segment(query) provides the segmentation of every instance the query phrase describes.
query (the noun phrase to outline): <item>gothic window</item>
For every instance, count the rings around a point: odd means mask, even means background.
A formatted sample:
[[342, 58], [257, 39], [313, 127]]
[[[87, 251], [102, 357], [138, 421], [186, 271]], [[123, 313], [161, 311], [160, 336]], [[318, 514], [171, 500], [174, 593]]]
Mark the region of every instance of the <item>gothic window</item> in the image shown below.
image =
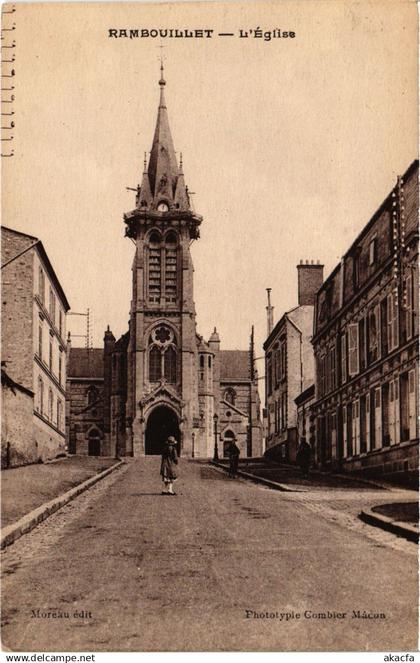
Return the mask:
[[164, 325], [161, 325], [153, 330], [149, 338], [149, 382], [157, 382], [164, 378], [168, 383], [175, 384], [177, 381], [177, 354], [174, 333], [170, 328]]
[[205, 363], [204, 355], [200, 355], [200, 368], [203, 369], [204, 369], [204, 361]]
[[172, 384], [176, 383], [176, 353], [175, 349], [171, 346], [169, 346], [164, 353], [164, 376], [166, 381]]
[[160, 380], [161, 376], [161, 351], [157, 346], [153, 346], [150, 351], [149, 356], [149, 378], [150, 382], [156, 382]]
[[232, 405], [235, 405], [236, 396], [236, 392], [233, 388], [229, 388], [225, 390], [224, 400], [225, 400]]
[[149, 272], [149, 300], [152, 302], [159, 302], [164, 295], [166, 303], [175, 303], [177, 299], [178, 261], [178, 240], [175, 231], [169, 231], [163, 241], [159, 231], [153, 230], [149, 237], [149, 262], [148, 266]]

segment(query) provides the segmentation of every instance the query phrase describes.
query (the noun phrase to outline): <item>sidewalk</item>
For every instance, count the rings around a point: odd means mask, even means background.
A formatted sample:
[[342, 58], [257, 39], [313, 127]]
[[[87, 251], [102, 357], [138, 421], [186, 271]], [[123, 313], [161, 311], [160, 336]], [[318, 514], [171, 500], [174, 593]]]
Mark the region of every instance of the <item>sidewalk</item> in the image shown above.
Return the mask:
[[[334, 474], [323, 473], [311, 470], [308, 479], [304, 479], [301, 471], [299, 467], [291, 465], [273, 463], [269, 461], [253, 459], [249, 460], [244, 460], [239, 462], [239, 471], [246, 479], [247, 475], [269, 482], [273, 482], [280, 485], [278, 489], [283, 490], [298, 491], [300, 492], [314, 489], [333, 490], [338, 488], [346, 490], [372, 490], [372, 486], [379, 490], [386, 490], [387, 486], [380, 485], [375, 482], [366, 481]], [[230, 462], [226, 459], [221, 459], [217, 464], [227, 470]]]
[[44, 504], [62, 495], [74, 487], [115, 464], [116, 459], [84, 456], [72, 456], [48, 463], [40, 464], [34, 464], [1, 471], [1, 527], [4, 528]]
[[[308, 479], [303, 479], [299, 468], [289, 465], [282, 465], [256, 459], [244, 460], [239, 465], [239, 477], [259, 483], [275, 490], [286, 492], [290, 498], [301, 500], [316, 513], [323, 513], [334, 519], [337, 512], [347, 517], [349, 523], [354, 522], [359, 518], [369, 525], [383, 529], [414, 542], [418, 543], [418, 501], [418, 492], [389, 484], [312, 471]], [[212, 461], [221, 471], [227, 472], [229, 465], [226, 459], [216, 462]]]

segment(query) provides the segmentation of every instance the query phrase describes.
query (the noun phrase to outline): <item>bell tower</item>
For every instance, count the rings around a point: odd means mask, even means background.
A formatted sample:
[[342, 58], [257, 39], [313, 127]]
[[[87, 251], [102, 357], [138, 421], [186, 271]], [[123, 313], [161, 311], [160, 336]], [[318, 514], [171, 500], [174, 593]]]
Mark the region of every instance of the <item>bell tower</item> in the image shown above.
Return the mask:
[[160, 96], [156, 126], [148, 164], [145, 158], [141, 184], [137, 190], [135, 209], [125, 214], [126, 236], [134, 240], [136, 248], [132, 269], [133, 288], [130, 314], [127, 377], [127, 402], [126, 435], [127, 455], [158, 454], [163, 439], [170, 435], [175, 435], [181, 455], [191, 455], [193, 422], [199, 417], [198, 399], [196, 314], [193, 296], [193, 268], [190, 250], [192, 240], [198, 239], [202, 218], [191, 209], [190, 200], [184, 178], [181, 158], [178, 164], [170, 130], [164, 92], [166, 83], [161, 63]]

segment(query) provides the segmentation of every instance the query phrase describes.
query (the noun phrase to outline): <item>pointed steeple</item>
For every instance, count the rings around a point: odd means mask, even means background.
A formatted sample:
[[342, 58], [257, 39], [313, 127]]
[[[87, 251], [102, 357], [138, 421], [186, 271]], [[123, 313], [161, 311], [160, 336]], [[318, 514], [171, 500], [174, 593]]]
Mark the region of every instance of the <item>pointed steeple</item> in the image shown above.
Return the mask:
[[158, 202], [157, 197], [173, 201], [179, 172], [172, 138], [170, 130], [164, 91], [166, 83], [164, 76], [163, 64], [161, 61], [161, 76], [159, 81], [160, 91], [160, 99], [157, 120], [148, 168], [148, 176], [151, 193], [156, 204]]
[[189, 199], [187, 193], [187, 189], [185, 183], [183, 171], [182, 154], [181, 152], [180, 159], [179, 174], [177, 180], [177, 182], [174, 199], [175, 205], [179, 207], [179, 209], [189, 209]]

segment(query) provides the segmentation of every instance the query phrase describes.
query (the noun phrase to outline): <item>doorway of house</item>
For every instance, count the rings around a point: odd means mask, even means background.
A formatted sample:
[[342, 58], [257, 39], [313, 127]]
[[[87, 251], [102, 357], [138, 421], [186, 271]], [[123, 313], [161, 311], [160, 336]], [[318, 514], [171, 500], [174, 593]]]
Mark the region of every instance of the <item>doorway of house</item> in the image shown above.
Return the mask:
[[173, 436], [177, 441], [177, 452], [180, 453], [180, 435], [178, 418], [173, 410], [166, 406], [159, 406], [152, 411], [147, 421], [145, 437], [145, 455], [161, 455], [164, 443], [169, 436]]
[[100, 440], [100, 436], [99, 431], [95, 430], [91, 430], [89, 433], [88, 446], [88, 456], [101, 456]]

